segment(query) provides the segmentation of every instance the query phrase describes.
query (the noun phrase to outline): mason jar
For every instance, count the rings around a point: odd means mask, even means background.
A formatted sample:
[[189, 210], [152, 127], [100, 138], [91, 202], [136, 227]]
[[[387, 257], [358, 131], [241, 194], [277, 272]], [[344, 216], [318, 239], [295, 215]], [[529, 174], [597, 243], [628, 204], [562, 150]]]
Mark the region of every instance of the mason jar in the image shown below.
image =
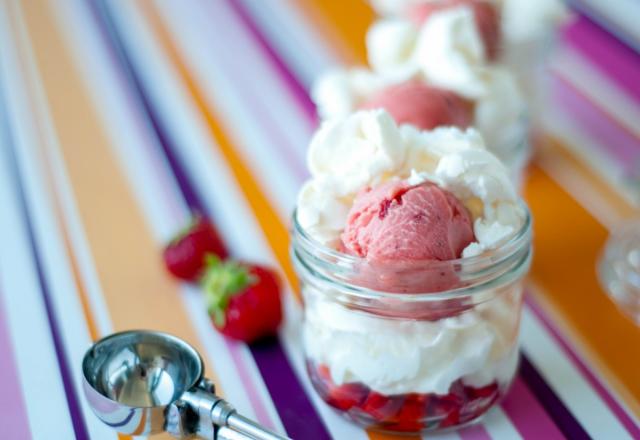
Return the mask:
[[294, 214], [291, 251], [292, 259], [301, 282], [304, 304], [303, 341], [309, 377], [317, 393], [328, 405], [364, 427], [393, 432], [417, 432], [457, 428], [477, 421], [505, 395], [516, 373], [518, 364], [519, 328], [523, 297], [523, 278], [529, 269], [531, 256], [531, 218], [524, 205], [525, 218], [520, 230], [497, 248], [477, 256], [448, 261], [391, 262], [375, 264], [322, 245], [310, 237], [299, 225]]

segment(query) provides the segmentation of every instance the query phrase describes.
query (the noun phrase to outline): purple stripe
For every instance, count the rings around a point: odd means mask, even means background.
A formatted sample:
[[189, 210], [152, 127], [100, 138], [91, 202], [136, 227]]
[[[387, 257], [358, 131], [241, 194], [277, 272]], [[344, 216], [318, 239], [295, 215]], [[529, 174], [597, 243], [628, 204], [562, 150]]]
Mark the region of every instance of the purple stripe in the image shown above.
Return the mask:
[[531, 295], [527, 295], [527, 304], [534, 314], [548, 331], [577, 368], [582, 374], [609, 408], [616, 416], [621, 423], [627, 430], [632, 438], [640, 439], [640, 427], [636, 424], [625, 410], [605, 387], [602, 383], [578, 356], [574, 350], [569, 346], [565, 338], [561, 335], [559, 331], [549, 320], [536, 302], [531, 297]]
[[258, 393], [258, 390], [245, 363], [241, 357], [241, 344], [237, 342], [225, 338], [225, 343], [236, 366], [238, 375], [241, 381], [244, 385], [250, 401], [255, 412], [257, 421], [263, 425], [271, 429], [275, 429], [276, 427], [265, 406]]
[[14, 348], [12, 345], [5, 311], [1, 292], [0, 295], [0, 391], [0, 423], [2, 426], [2, 434], [5, 438], [20, 439], [28, 439], [32, 438], [29, 426], [28, 418], [23, 393], [20, 385], [18, 373], [14, 356]]
[[580, 51], [582, 55], [591, 60], [597, 67], [634, 97], [636, 101], [640, 102], [640, 55], [614, 37], [584, 15], [567, 27], [563, 33], [563, 39]]
[[526, 385], [521, 377], [516, 377], [514, 380], [510, 390], [501, 403], [502, 408], [520, 434], [525, 439], [564, 439], [565, 437], [540, 403]]
[[18, 194], [20, 206], [27, 230], [30, 250], [32, 255], [43, 300], [45, 306], [46, 314], [53, 341], [60, 374], [67, 399], [67, 403], [76, 439], [84, 440], [89, 438], [88, 432], [80, 406], [77, 392], [74, 387], [71, 371], [66, 356], [66, 352], [52, 301], [52, 295], [48, 281], [44, 274], [42, 258], [38, 251], [38, 247], [34, 231], [33, 218], [27, 202], [25, 191], [23, 185], [23, 180], [14, 149], [16, 148], [14, 135], [9, 124], [5, 122], [7, 130], [7, 137], [6, 142], [9, 160], [13, 176], [18, 188]]
[[521, 359], [520, 372], [520, 376], [524, 381], [529, 389], [536, 397], [546, 410], [548, 414], [567, 438], [574, 440], [589, 439], [591, 438], [588, 434], [551, 388], [524, 354]]
[[316, 108], [304, 86], [288, 68], [283, 60], [277, 52], [272, 48], [257, 24], [253, 19], [241, 0], [227, 0], [228, 3], [240, 19], [241, 22], [253, 38], [258, 44], [261, 50], [280, 76], [286, 83], [289, 89], [297, 101], [297, 104], [301, 106], [305, 114], [316, 114]]
[[555, 73], [551, 79], [552, 95], [554, 100], [560, 104], [570, 118], [578, 123], [582, 131], [595, 140], [594, 144], [600, 148], [602, 153], [613, 158], [626, 173], [631, 176], [640, 167], [640, 140], [633, 136], [611, 119], [608, 114], [599, 109], [596, 105], [578, 91], [568, 82]]
[[[326, 428], [311, 404], [301, 384], [290, 365], [279, 341], [276, 339], [267, 344], [259, 346], [254, 345], [249, 347], [289, 435], [295, 438], [320, 439], [330, 438]], [[187, 204], [195, 211], [207, 212], [206, 207], [197, 195], [193, 185], [181, 163], [174, 154], [180, 146], [172, 144], [160, 121], [160, 119], [150, 101], [109, 14], [108, 9], [102, 1], [96, 0], [89, 2], [97, 22], [103, 33], [111, 43], [111, 47], [116, 51], [122, 69], [126, 71], [131, 87], [138, 97], [140, 105], [147, 115], [161, 147], [169, 162]]]

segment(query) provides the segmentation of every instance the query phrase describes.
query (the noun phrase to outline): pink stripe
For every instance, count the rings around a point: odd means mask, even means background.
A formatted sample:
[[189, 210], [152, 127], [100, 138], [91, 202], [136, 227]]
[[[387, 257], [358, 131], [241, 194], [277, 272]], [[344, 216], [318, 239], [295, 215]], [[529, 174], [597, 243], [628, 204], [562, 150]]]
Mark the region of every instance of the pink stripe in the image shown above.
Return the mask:
[[565, 438], [561, 432], [520, 377], [516, 377], [510, 391], [502, 402], [501, 406], [506, 415], [510, 418], [515, 427], [524, 439], [542, 439], [549, 440]]
[[595, 144], [601, 146], [604, 153], [614, 158], [625, 171], [631, 175], [637, 170], [640, 159], [640, 140], [634, 136], [613, 120], [610, 116], [577, 90], [566, 80], [554, 73], [552, 80], [553, 99], [566, 109], [566, 114], [573, 120], [579, 123], [581, 129], [596, 141]]
[[583, 55], [594, 62], [602, 72], [611, 78], [622, 87], [640, 103], [640, 56], [630, 48], [619, 41], [588, 18], [582, 16], [566, 28], [563, 34], [564, 41], [578, 49]]
[[261, 399], [257, 392], [257, 386], [254, 382], [252, 376], [248, 370], [241, 356], [241, 346], [240, 344], [225, 338], [225, 343], [236, 366], [237, 372], [244, 387], [247, 392], [248, 396], [257, 418], [260, 423], [271, 429], [275, 429], [276, 427]]
[[483, 425], [479, 424], [471, 426], [458, 431], [458, 433], [462, 440], [491, 440], [491, 437]]
[[640, 439], [640, 428], [629, 415], [609, 391], [605, 388], [603, 384], [578, 356], [576, 352], [570, 347], [567, 341], [545, 315], [538, 304], [532, 299], [531, 295], [526, 295], [526, 302], [534, 314], [553, 337], [561, 348], [608, 407], [633, 438]]
[[0, 406], [0, 424], [2, 427], [2, 437], [14, 439], [30, 439], [31, 435], [28, 420], [24, 398], [20, 385], [18, 372], [16, 367], [13, 349], [7, 323], [6, 316], [2, 299], [0, 294]]

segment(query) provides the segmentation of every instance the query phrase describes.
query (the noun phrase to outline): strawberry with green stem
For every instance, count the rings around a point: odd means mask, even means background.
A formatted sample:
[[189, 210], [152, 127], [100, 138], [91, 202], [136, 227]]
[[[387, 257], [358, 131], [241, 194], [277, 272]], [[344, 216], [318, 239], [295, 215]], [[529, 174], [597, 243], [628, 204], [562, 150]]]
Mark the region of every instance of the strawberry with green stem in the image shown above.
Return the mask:
[[249, 343], [270, 335], [275, 335], [282, 318], [282, 308], [279, 282], [277, 276], [273, 271], [258, 265], [252, 265], [231, 261], [222, 262], [217, 257], [207, 257], [207, 267], [201, 282], [213, 324], [220, 332], [230, 337]]
[[205, 218], [197, 214], [192, 219], [188, 226], [175, 237], [165, 248], [163, 254], [164, 261], [168, 271], [177, 278], [189, 281], [198, 281], [201, 276], [206, 265], [206, 259], [207, 255], [214, 255], [224, 259], [228, 254], [223, 243], [213, 225]]

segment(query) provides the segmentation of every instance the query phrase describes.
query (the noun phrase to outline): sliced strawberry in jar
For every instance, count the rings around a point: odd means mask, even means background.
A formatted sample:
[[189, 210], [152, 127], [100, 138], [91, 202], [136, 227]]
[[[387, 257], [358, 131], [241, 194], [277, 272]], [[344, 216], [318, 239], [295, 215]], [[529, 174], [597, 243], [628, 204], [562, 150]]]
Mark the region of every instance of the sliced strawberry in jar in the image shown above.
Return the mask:
[[398, 413], [395, 418], [396, 421], [392, 428], [392, 429], [405, 432], [413, 432], [421, 430], [425, 427], [424, 423], [427, 416], [427, 412], [429, 401], [429, 395], [412, 393], [405, 396], [404, 401]]
[[336, 385], [331, 378], [329, 368], [325, 365], [321, 365], [316, 368], [309, 362], [307, 366], [311, 380], [321, 396], [328, 404], [338, 409], [345, 411], [361, 404], [368, 395], [369, 389], [365, 386], [359, 383], [349, 383], [341, 385]]
[[358, 407], [363, 411], [379, 422], [385, 422], [394, 421], [401, 409], [404, 401], [404, 396], [387, 396], [374, 391], [370, 391], [364, 402]]

